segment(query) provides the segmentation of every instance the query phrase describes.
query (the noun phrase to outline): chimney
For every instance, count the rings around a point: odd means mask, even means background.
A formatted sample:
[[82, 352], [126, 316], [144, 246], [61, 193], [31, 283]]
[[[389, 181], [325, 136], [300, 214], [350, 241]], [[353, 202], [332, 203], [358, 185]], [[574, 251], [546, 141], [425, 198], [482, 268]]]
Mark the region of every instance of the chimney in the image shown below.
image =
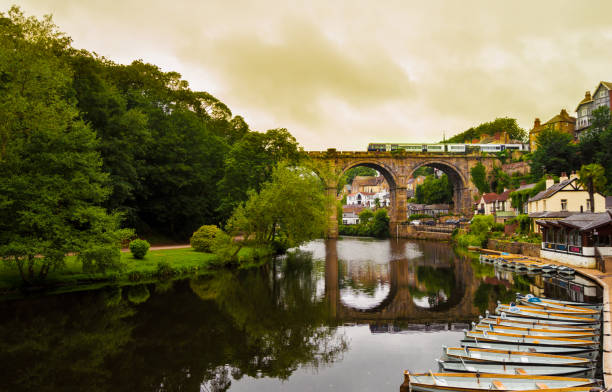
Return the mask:
[[590, 91], [586, 91], [585, 94], [585, 99], [590, 100], [592, 99]]
[[566, 109], [562, 109], [560, 113], [561, 116], [564, 117], [568, 117], [568, 113], [567, 113]]
[[545, 183], [546, 189], [547, 189], [554, 185], [554, 178], [553, 180], [552, 176], [548, 175], [546, 178], [546, 182]]
[[563, 171], [560, 177], [560, 182], [562, 182], [568, 180], [568, 177], [566, 173], [564, 172]]
[[535, 118], [534, 125], [534, 129], [539, 127], [541, 126], [541, 122], [539, 118]]
[[572, 171], [569, 177], [571, 179], [577, 179], [578, 177], [577, 173], [574, 171]]

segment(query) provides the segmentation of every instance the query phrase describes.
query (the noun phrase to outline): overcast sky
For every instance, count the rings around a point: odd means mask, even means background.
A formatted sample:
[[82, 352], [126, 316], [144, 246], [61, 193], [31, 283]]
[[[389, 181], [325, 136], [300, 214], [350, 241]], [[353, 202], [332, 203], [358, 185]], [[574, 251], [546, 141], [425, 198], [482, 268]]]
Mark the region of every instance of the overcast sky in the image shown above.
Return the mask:
[[[371, 1], [367, 2], [316, 0], [291, 3], [287, 1], [138, 0], [104, 1], [72, 0], [21, 0], [17, 2], [28, 15], [52, 14], [60, 29], [73, 38], [75, 47], [88, 49], [122, 64], [138, 58], [158, 65], [165, 71], [178, 71], [193, 89], [208, 91], [245, 118], [253, 130], [286, 127], [308, 151], [333, 147], [342, 150], [363, 150], [371, 141], [412, 142], [437, 141], [477, 124], [504, 116], [517, 118], [520, 125], [529, 131], [536, 116], [546, 121], [565, 107], [571, 115], [587, 89], [592, 91], [600, 80], [612, 81], [612, 1], [521, 1]], [[4, 12], [16, 1], [0, 0]]]

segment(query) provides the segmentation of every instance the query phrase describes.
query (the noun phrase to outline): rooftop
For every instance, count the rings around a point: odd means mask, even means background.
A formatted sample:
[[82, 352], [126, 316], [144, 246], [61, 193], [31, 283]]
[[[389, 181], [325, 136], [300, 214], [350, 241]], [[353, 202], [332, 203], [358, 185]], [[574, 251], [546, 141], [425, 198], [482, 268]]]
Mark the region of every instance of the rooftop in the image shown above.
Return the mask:
[[569, 179], [556, 183], [550, 187], [540, 192], [528, 200], [528, 202], [532, 202], [547, 198], [553, 195], [568, 185], [572, 182], [576, 180], [576, 178], [569, 178]]

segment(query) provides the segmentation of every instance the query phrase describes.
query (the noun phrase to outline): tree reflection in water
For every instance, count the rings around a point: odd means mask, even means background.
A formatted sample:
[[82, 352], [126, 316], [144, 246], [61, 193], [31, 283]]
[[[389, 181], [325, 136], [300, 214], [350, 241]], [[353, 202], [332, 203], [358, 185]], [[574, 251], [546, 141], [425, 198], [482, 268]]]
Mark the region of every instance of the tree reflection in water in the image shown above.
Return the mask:
[[224, 271], [194, 280], [124, 288], [0, 303], [1, 321], [0, 359], [4, 375], [0, 381], [0, 390], [24, 391], [224, 391], [229, 389], [231, 382], [244, 376], [287, 379], [297, 368], [307, 366], [315, 369], [339, 359], [349, 347], [345, 337], [329, 326], [325, 301], [315, 295], [318, 277], [311, 258], [306, 254], [295, 254], [267, 269], [238, 272]]

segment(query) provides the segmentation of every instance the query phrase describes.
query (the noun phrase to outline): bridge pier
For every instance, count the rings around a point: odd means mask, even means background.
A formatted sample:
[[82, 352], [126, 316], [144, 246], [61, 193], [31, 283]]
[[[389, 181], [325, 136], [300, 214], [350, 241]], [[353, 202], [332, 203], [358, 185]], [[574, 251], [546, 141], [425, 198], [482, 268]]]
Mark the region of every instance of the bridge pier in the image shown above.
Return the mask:
[[336, 204], [337, 196], [337, 187], [326, 187], [326, 195], [328, 199], [329, 206], [328, 219], [328, 225], [326, 235], [325, 237], [329, 239], [337, 239], [339, 235], [338, 220]]
[[407, 235], [405, 226], [402, 224], [407, 221], [407, 187], [396, 187], [390, 190], [391, 207], [390, 216], [390, 234], [392, 238], [403, 238]]

